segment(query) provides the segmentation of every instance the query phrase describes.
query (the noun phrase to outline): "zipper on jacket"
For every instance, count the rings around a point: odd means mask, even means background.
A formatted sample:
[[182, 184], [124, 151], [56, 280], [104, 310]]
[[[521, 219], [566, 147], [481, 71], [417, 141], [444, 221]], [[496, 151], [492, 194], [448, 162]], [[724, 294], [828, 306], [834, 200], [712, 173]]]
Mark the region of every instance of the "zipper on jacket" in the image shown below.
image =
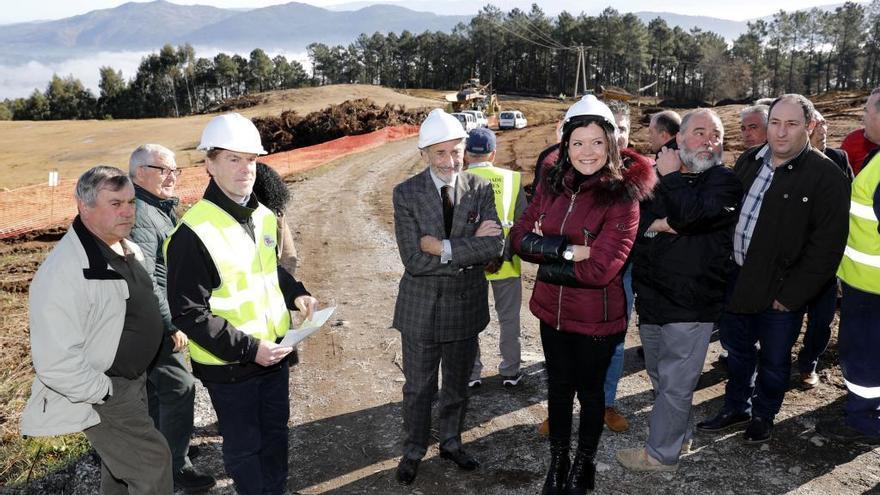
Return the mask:
[[[577, 192], [576, 190], [572, 195], [571, 200], [568, 208], [563, 218], [560, 229], [560, 233], [564, 236], [564, 230], [565, 224], [569, 215], [573, 209], [577, 194], [579, 193], [580, 187], [579, 185]], [[561, 317], [562, 295], [564, 287], [560, 285], [558, 298], [557, 311], [557, 324], [556, 329], [561, 331]]]
[[603, 287], [603, 321], [608, 321], [608, 304], [607, 291], [607, 287]]
[[46, 411], [47, 405], [47, 398], [44, 397], [43, 400], [43, 413], [47, 412]]

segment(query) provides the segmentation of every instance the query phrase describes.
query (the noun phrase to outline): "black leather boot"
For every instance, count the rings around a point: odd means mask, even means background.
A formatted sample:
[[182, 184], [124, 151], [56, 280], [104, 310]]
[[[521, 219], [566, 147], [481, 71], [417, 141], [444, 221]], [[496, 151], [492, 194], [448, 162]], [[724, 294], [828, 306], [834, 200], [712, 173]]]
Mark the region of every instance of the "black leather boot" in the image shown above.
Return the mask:
[[595, 488], [595, 476], [596, 468], [594, 462], [595, 452], [589, 452], [578, 449], [569, 473], [564, 492], [565, 495], [583, 495]]
[[550, 448], [551, 457], [550, 464], [547, 475], [541, 494], [544, 495], [562, 495], [570, 467], [569, 448], [568, 442], [551, 441]]

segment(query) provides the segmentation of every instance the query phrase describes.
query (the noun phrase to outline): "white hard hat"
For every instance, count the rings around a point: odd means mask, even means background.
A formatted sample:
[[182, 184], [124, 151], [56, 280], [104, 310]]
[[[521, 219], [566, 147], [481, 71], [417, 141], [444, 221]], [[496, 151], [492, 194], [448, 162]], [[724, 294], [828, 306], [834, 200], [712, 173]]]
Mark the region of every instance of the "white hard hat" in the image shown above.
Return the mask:
[[607, 105], [600, 101], [593, 95], [588, 94], [584, 96], [567, 110], [564, 120], [565, 125], [574, 118], [581, 116], [593, 116], [604, 120], [611, 125], [614, 130], [617, 131], [617, 125], [613, 113]]
[[208, 150], [216, 148], [225, 149], [231, 151], [261, 155], [268, 154], [262, 145], [260, 135], [255, 125], [247, 118], [237, 113], [227, 113], [213, 118], [207, 125], [203, 131], [198, 150]]
[[434, 109], [428, 115], [422, 123], [419, 131], [418, 148], [424, 149], [431, 145], [447, 141], [458, 139], [463, 139], [468, 137], [461, 123], [454, 117], [441, 109]]

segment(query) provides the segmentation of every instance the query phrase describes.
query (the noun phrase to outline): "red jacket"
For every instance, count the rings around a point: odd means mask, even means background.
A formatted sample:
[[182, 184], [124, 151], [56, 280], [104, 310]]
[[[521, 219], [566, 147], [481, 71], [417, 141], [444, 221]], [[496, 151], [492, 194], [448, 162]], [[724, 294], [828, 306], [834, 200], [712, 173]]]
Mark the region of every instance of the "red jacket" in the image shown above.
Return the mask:
[[858, 174], [864, 164], [865, 159], [869, 153], [880, 145], [872, 142], [865, 137], [865, 128], [860, 128], [848, 134], [842, 142], [841, 147], [848, 155], [854, 174]]
[[656, 181], [656, 175], [649, 163], [639, 160], [632, 163], [624, 172], [623, 180], [613, 180], [604, 174], [590, 177], [574, 190], [575, 170], [570, 169], [564, 180], [565, 188], [561, 194], [554, 194], [546, 180], [542, 180], [533, 200], [512, 229], [510, 235], [513, 249], [526, 261], [541, 263], [541, 257], [523, 255], [521, 248], [522, 237], [531, 230], [540, 217], [544, 236], [565, 234], [571, 244], [584, 244], [584, 228], [596, 237], [590, 241], [591, 254], [589, 259], [575, 263], [575, 276], [582, 286], [574, 288], [537, 281], [530, 302], [530, 310], [540, 321], [562, 330], [596, 336], [604, 336], [624, 332], [626, 328], [626, 306], [621, 277], [621, 270], [632, 246], [639, 220], [639, 201], [649, 195]]

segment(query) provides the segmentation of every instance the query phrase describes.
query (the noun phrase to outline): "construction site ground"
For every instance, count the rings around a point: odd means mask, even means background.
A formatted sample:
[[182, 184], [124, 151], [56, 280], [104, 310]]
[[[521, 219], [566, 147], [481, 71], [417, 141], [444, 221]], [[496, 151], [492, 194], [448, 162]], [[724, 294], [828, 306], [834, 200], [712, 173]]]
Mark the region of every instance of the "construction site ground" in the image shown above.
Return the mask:
[[[297, 275], [319, 299], [334, 299], [340, 307], [329, 325], [300, 347], [301, 363], [291, 369], [290, 492], [354, 494], [539, 494], [548, 460], [547, 442], [537, 434], [537, 426], [546, 416], [546, 380], [537, 322], [527, 309], [536, 268], [525, 264], [522, 335], [525, 382], [516, 389], [502, 388], [497, 372], [498, 329], [496, 316], [480, 337], [485, 366], [483, 386], [472, 393], [464, 434], [465, 446], [483, 462], [480, 469], [470, 474], [439, 458], [436, 443], [430, 448], [414, 485], [400, 488], [393, 478], [400, 451], [402, 374], [399, 332], [389, 327], [398, 283], [403, 269], [395, 245], [391, 204], [391, 187], [422, 169], [414, 137], [333, 162], [311, 172], [290, 178], [293, 200], [288, 212], [302, 259]], [[625, 368], [618, 392], [618, 407], [632, 422], [626, 433], [604, 432], [599, 449], [597, 494], [783, 494], [851, 494], [880, 493], [880, 449], [830, 443], [812, 430], [818, 420], [840, 414], [845, 393], [834, 343], [820, 364], [821, 385], [809, 392], [798, 389], [794, 375], [771, 442], [760, 446], [745, 446], [737, 433], [714, 437], [697, 435], [693, 452], [682, 459], [677, 474], [634, 474], [623, 470], [613, 458], [616, 450], [643, 445], [652, 398], [649, 381], [636, 351], [640, 344], [635, 324], [627, 334]], [[27, 287], [34, 272], [63, 229], [0, 243], [0, 392], [10, 399], [0, 409], [0, 440], [12, 442], [32, 374], [27, 339]], [[555, 100], [501, 98], [502, 108], [522, 109], [531, 123], [526, 129], [499, 133], [499, 163], [530, 172], [537, 154], [553, 140], [553, 125], [567, 105]], [[3, 493], [97, 494], [101, 475], [94, 455], [84, 455], [70, 466], [22, 485], [0, 488]], [[235, 493], [224, 471], [216, 419], [205, 390], [198, 386], [194, 443], [202, 452], [194, 463], [219, 478], [214, 494]], [[712, 342], [694, 401], [696, 421], [715, 413], [722, 401], [725, 373], [718, 363], [719, 344]], [[727, 163], [740, 151], [737, 106], [718, 108], [726, 126]], [[831, 120], [830, 144], [837, 145], [845, 132], [858, 127], [859, 115], [847, 107]], [[647, 123], [636, 113], [633, 124], [635, 146], [644, 151]], [[399, 97], [439, 102], [443, 93], [425, 91]], [[152, 121], [128, 132], [151, 141]], [[317, 101], [322, 94], [311, 93], [307, 100], [316, 107], [337, 101]], [[187, 140], [194, 141], [199, 123], [190, 121]]]

